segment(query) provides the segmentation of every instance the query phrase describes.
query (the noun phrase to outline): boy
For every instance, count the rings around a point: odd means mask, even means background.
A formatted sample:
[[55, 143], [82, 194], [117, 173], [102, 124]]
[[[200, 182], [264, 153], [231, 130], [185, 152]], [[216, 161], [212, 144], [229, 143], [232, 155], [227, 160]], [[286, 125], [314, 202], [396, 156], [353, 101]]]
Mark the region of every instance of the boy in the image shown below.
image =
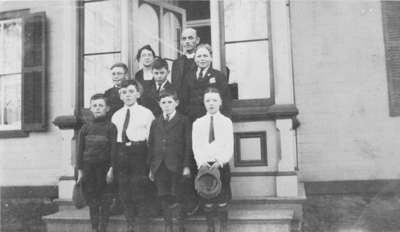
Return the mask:
[[128, 68], [126, 64], [119, 62], [111, 66], [111, 69], [110, 67], [112, 77], [113, 87], [106, 90], [104, 94], [107, 98], [108, 100], [108, 104], [110, 108], [109, 112], [107, 114], [110, 119], [115, 112], [123, 106], [123, 103], [119, 96], [119, 91], [121, 84], [122, 81], [127, 79], [128, 72]]
[[163, 90], [172, 90], [172, 85], [167, 79], [169, 72], [168, 62], [161, 58], [157, 58], [152, 65], [152, 70], [153, 80], [144, 84], [144, 95], [142, 101], [143, 105], [151, 110], [157, 118], [162, 112], [158, 102], [159, 97], [159, 93]]
[[103, 94], [94, 94], [90, 100], [90, 109], [94, 116], [94, 120], [90, 123], [84, 124], [80, 130], [78, 140], [79, 144], [77, 156], [78, 182], [82, 181], [84, 194], [89, 206], [92, 231], [96, 231], [105, 232], [108, 223], [109, 211], [109, 200], [106, 193], [106, 184], [112, 181], [110, 176], [105, 180], [110, 168], [110, 160], [116, 151], [116, 142], [117, 129], [106, 117], [108, 107], [106, 103], [106, 99]]
[[165, 224], [165, 232], [173, 232], [173, 226], [172, 219], [173, 215], [177, 215], [178, 223], [178, 231], [181, 232], [185, 231], [183, 223], [183, 216], [181, 210], [182, 181], [184, 177], [190, 177], [190, 171], [189, 166], [192, 160], [191, 151], [191, 126], [187, 117], [181, 114], [176, 111], [179, 101], [176, 92], [165, 90], [160, 93], [159, 104], [162, 110], [162, 114], [152, 123], [149, 139], [149, 160], [150, 166], [149, 179], [155, 182], [161, 202]]
[[152, 112], [148, 109], [138, 104], [136, 100], [140, 97], [138, 81], [130, 80], [126, 80], [121, 83], [121, 87], [119, 91], [120, 97], [124, 103], [124, 106], [112, 115], [112, 122], [117, 126], [117, 143], [118, 151], [116, 156], [112, 157], [112, 167], [117, 168], [118, 172], [119, 195], [124, 207], [124, 212], [128, 225], [128, 231], [132, 232], [134, 228], [134, 223], [139, 203], [145, 199], [144, 187], [147, 179], [146, 159], [147, 155], [147, 140], [149, 133], [151, 124], [154, 118]]
[[203, 101], [207, 112], [204, 116], [197, 119], [193, 124], [192, 139], [194, 156], [198, 169], [209, 168], [215, 168], [219, 170], [220, 174], [220, 179], [222, 184], [221, 191], [218, 195], [210, 199], [200, 198], [200, 201], [203, 207], [207, 221], [207, 232], [214, 232], [215, 230], [213, 218], [216, 212], [221, 223], [220, 232], [225, 232], [227, 227], [228, 214], [227, 213], [227, 206], [232, 197], [230, 183], [230, 169], [229, 162], [233, 155], [234, 142], [232, 121], [227, 117], [220, 113], [220, 109], [222, 105], [221, 95], [218, 89], [211, 87], [205, 91]]
[[[121, 62], [119, 62], [112, 65], [110, 69], [113, 83], [113, 87], [106, 90], [104, 94], [108, 101], [108, 104], [110, 109], [107, 114], [107, 119], [111, 120], [112, 115], [124, 105], [119, 95], [119, 91], [122, 81], [127, 79], [128, 73], [128, 68], [126, 64]], [[113, 169], [114, 173], [115, 173], [114, 177], [115, 181], [110, 185], [110, 190], [113, 197], [112, 202], [110, 208], [110, 215], [117, 215], [122, 213], [122, 206], [118, 194], [117, 174], [117, 170]]]

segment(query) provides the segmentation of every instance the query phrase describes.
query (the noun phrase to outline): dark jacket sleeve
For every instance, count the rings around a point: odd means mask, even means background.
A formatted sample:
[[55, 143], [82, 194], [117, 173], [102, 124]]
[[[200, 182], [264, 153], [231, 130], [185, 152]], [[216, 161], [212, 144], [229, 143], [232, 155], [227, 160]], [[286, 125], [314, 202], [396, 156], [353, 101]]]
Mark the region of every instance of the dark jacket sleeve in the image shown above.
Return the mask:
[[118, 153], [117, 146], [117, 129], [116, 127], [112, 122], [110, 128], [109, 132], [110, 150], [110, 152], [111, 166], [114, 167], [116, 166], [117, 158], [117, 151]]
[[76, 147], [78, 147], [76, 155], [76, 163], [75, 167], [78, 169], [82, 169], [83, 159], [83, 155], [85, 147], [85, 138], [87, 134], [87, 124], [84, 124], [79, 131], [77, 140], [78, 146]]
[[221, 96], [223, 101], [222, 104], [222, 108], [221, 110], [224, 115], [230, 118], [231, 117], [232, 109], [232, 99], [231, 95], [230, 90], [227, 79], [224, 73], [219, 71], [219, 75], [221, 90]]
[[148, 148], [147, 164], [150, 165], [152, 161], [154, 152], [154, 139], [156, 122], [157, 118], [152, 122], [150, 129], [148, 143], [149, 150]]
[[188, 118], [187, 117], [183, 117], [184, 123], [184, 133], [185, 133], [183, 138], [185, 139], [185, 147], [183, 165], [185, 167], [189, 167], [194, 163], [194, 159], [192, 149], [192, 126]]

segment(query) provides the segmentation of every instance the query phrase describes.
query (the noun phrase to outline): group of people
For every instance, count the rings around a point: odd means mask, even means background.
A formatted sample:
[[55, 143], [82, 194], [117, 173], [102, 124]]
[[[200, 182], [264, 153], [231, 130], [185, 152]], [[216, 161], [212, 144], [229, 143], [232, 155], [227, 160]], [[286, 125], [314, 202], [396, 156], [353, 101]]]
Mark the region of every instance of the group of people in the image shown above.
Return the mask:
[[[183, 54], [173, 62], [171, 73], [171, 83], [166, 79], [170, 71], [166, 60], [157, 56], [149, 44], [139, 49], [136, 59], [142, 64], [143, 68], [137, 72], [134, 79], [128, 77], [128, 67], [122, 63], [117, 63], [110, 67], [114, 86], [105, 92], [93, 95], [90, 100], [90, 110], [94, 116], [93, 120], [83, 125], [79, 132], [76, 168], [78, 169], [78, 182], [82, 183], [85, 196], [89, 205], [90, 217], [93, 231], [106, 231], [110, 210], [110, 192], [117, 191], [127, 223], [127, 232], [133, 232], [139, 208], [155, 194], [160, 203], [166, 232], [174, 231], [173, 219], [176, 218], [177, 231], [181, 232], [185, 231], [184, 218], [197, 210], [200, 204], [207, 219], [207, 232], [215, 232], [215, 219], [220, 219], [222, 232], [227, 228], [227, 205], [231, 198], [229, 162], [233, 154], [233, 125], [230, 119], [231, 107], [231, 99], [226, 77], [223, 73], [212, 68], [212, 51], [210, 45], [200, 43], [196, 31], [190, 27], [182, 31], [181, 40]], [[206, 197], [196, 194], [194, 184], [196, 176], [205, 169], [219, 172], [221, 188], [216, 196]]]

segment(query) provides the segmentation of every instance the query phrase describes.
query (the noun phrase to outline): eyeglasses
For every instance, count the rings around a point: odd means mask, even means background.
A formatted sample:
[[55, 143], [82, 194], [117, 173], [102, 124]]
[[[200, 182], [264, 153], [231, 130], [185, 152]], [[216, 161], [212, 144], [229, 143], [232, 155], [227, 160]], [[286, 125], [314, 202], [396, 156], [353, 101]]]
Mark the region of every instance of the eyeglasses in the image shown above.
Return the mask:
[[112, 72], [112, 75], [124, 75], [126, 73], [120, 72]]
[[129, 90], [123, 89], [119, 91], [121, 95], [122, 94], [127, 94], [128, 93], [133, 94], [137, 92], [136, 90], [131, 89]]

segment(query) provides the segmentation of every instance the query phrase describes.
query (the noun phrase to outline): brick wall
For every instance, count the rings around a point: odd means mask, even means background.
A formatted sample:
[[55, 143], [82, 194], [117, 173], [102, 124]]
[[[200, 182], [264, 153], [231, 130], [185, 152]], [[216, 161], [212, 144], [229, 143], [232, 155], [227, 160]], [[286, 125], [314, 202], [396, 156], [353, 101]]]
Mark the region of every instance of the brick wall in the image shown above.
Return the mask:
[[398, 152], [400, 148], [400, 118], [389, 117], [387, 80], [386, 73], [380, 1], [291, 1], [291, 15], [293, 47], [295, 93], [296, 103], [300, 111], [299, 118], [301, 125], [298, 131], [298, 144], [300, 177], [305, 181], [384, 179], [398, 178], [400, 173], [398, 166], [400, 159]]

